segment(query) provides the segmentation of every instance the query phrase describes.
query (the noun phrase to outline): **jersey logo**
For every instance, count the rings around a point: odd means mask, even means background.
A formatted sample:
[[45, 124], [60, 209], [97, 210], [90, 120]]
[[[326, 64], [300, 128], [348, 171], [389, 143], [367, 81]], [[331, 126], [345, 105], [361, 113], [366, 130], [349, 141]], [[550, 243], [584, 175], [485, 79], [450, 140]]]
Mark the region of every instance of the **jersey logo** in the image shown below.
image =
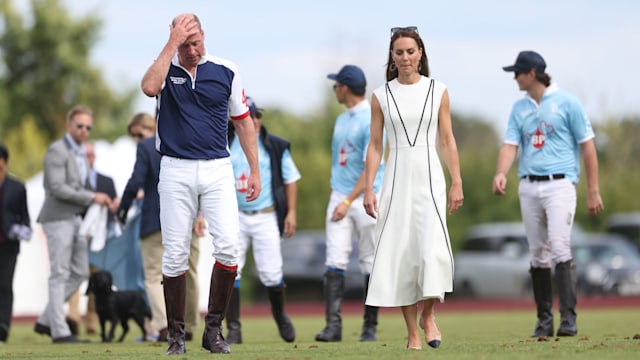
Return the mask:
[[355, 150], [353, 145], [347, 140], [342, 145], [339, 151], [338, 155], [339, 165], [341, 166], [345, 166], [347, 165], [347, 161], [349, 154], [353, 153]]
[[243, 172], [240, 177], [236, 179], [236, 188], [238, 192], [242, 193], [246, 193], [248, 190], [248, 178], [244, 172]]
[[555, 131], [554, 127], [546, 122], [547, 121], [542, 120], [539, 124], [534, 133], [527, 133], [527, 139], [529, 139], [532, 145], [536, 149], [540, 149], [544, 146], [546, 138], [550, 135], [554, 133]]
[[178, 77], [170, 76], [170, 79], [172, 83], [176, 85], [180, 85], [185, 84], [187, 79], [183, 77]]

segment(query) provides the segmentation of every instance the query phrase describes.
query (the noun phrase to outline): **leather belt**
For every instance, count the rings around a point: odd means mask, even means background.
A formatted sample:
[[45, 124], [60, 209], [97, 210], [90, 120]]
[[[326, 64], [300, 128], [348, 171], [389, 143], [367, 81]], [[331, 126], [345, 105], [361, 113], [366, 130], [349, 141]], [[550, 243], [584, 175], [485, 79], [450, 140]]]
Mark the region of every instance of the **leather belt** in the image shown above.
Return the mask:
[[271, 206], [261, 209], [257, 210], [251, 210], [247, 211], [241, 210], [241, 212], [247, 215], [252, 215], [270, 213], [274, 211], [275, 211], [275, 205], [271, 205]]
[[552, 180], [563, 179], [565, 178], [565, 174], [553, 174], [549, 175], [526, 175], [521, 177], [521, 179], [526, 179], [532, 182], [537, 181], [547, 181]]

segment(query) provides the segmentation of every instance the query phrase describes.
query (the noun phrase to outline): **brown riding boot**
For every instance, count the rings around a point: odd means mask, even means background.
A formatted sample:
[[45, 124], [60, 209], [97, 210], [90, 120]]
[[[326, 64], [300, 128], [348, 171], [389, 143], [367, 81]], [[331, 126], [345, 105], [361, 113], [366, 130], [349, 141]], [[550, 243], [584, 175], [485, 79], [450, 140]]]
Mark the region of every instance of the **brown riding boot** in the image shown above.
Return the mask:
[[230, 353], [231, 351], [229, 346], [222, 334], [222, 323], [227, 311], [231, 297], [234, 283], [237, 272], [237, 266], [229, 267], [217, 262], [213, 268], [210, 283], [210, 292], [208, 304], [208, 311], [205, 317], [205, 328], [202, 340], [202, 346], [206, 349], [213, 353]]
[[183, 274], [177, 277], [171, 277], [163, 276], [163, 286], [166, 310], [168, 327], [167, 326], [168, 333], [167, 337], [168, 343], [167, 355], [186, 354], [185, 341], [185, 313], [186, 291], [186, 276]]

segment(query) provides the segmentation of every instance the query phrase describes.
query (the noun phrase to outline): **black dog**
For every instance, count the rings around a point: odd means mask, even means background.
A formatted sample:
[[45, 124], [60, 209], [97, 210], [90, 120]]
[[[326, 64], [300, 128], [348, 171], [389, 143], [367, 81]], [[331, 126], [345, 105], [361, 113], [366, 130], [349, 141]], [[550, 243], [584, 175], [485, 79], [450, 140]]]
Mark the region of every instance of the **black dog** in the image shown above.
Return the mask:
[[[133, 319], [140, 328], [143, 335], [142, 340], [146, 340], [146, 331], [144, 325], [145, 318], [151, 319], [151, 312], [145, 301], [141, 292], [137, 291], [114, 291], [112, 288], [113, 282], [111, 273], [107, 271], [98, 271], [91, 274], [87, 288], [86, 295], [93, 293], [95, 296], [96, 311], [99, 317], [102, 342], [111, 342], [114, 337], [115, 327], [119, 321], [123, 328], [123, 332], [118, 341], [122, 342], [129, 330], [128, 319]], [[107, 337], [105, 333], [105, 324], [107, 321], [111, 322], [111, 328]]]

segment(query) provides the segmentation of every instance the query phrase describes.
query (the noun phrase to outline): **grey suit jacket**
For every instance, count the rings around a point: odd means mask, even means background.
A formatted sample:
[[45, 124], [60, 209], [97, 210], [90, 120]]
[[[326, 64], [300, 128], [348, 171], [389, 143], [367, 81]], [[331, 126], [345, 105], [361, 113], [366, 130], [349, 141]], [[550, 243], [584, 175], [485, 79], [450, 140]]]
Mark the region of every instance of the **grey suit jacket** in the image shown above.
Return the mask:
[[46, 222], [62, 220], [71, 218], [85, 211], [88, 206], [92, 203], [94, 193], [86, 189], [84, 181], [81, 177], [75, 157], [73, 152], [65, 137], [56, 141], [48, 148], [44, 160], [44, 176], [45, 200], [37, 220], [39, 222]]

